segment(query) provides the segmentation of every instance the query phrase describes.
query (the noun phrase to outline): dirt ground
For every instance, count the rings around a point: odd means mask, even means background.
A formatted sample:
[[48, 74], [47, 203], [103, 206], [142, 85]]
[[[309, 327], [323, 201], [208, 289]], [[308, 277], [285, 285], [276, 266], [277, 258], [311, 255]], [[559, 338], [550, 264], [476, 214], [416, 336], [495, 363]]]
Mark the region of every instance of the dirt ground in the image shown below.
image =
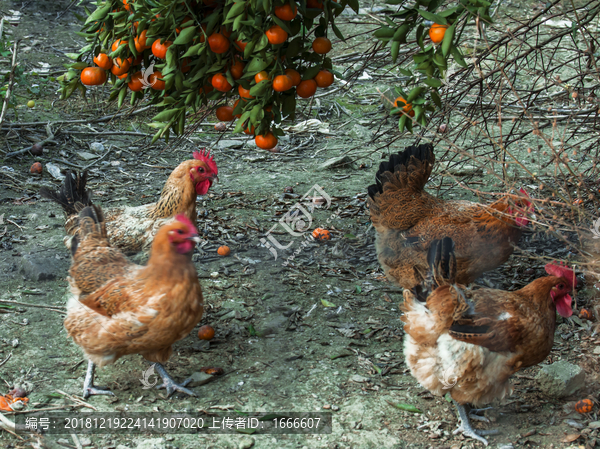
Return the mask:
[[[314, 118], [326, 123], [329, 133], [287, 133], [277, 154], [255, 149], [245, 136], [216, 133], [210, 120], [188, 139], [171, 146], [149, 145], [148, 112], [103, 123], [92, 120], [117, 111], [104, 103], [108, 92], [98, 88], [85, 101], [75, 95], [70, 101], [60, 101], [52, 77], [60, 74], [67, 54], [82, 46], [73, 12], [83, 12], [77, 5], [58, 18], [70, 4], [69, 0], [50, 2], [0, 2], [3, 15], [22, 14], [13, 36], [21, 38], [19, 60], [25, 73], [18, 78], [15, 106], [7, 115], [7, 122], [35, 124], [2, 128], [2, 151], [10, 152], [47, 138], [47, 129], [34, 122], [50, 122], [55, 137], [41, 156], [23, 155], [0, 162], [0, 286], [0, 393], [6, 393], [17, 384], [31, 387], [28, 406], [20, 413], [50, 407], [81, 414], [88, 404], [99, 411], [181, 412], [324, 412], [333, 414], [333, 433], [320, 435], [162, 435], [149, 438], [139, 435], [21, 435], [0, 432], [0, 447], [193, 448], [468, 448], [482, 445], [451, 432], [458, 426], [455, 408], [442, 397], [434, 397], [416, 383], [403, 361], [403, 333], [399, 315], [400, 290], [386, 281], [375, 257], [375, 234], [368, 217], [366, 190], [382, 157], [395, 150], [370, 148], [371, 127], [386, 119], [393, 126], [378, 98], [388, 85], [361, 80], [350, 90], [319, 98], [299, 115], [298, 121]], [[197, 399], [176, 394], [166, 401], [161, 390], [145, 390], [140, 380], [147, 365], [140, 356], [130, 356], [97, 371], [96, 384], [110, 387], [116, 397], [92, 396], [82, 405], [80, 398], [87, 364], [77, 346], [67, 338], [63, 326], [69, 256], [63, 244], [62, 212], [37, 194], [42, 185], [59, 185], [45, 169], [41, 177], [28, 173], [32, 162], [54, 163], [61, 168], [81, 168], [91, 164], [89, 185], [95, 201], [107, 208], [123, 204], [136, 205], [155, 201], [170, 171], [198, 147], [210, 148], [218, 165], [220, 181], [207, 196], [198, 199], [200, 231], [204, 240], [194, 256], [207, 306], [201, 325], [210, 324], [216, 329], [216, 338], [208, 344], [199, 341], [195, 332], [175, 345], [167, 370], [179, 381], [207, 366], [221, 367], [226, 374], [195, 388]], [[513, 377], [514, 395], [485, 413], [492, 424], [474, 423], [477, 428], [499, 428], [500, 434], [489, 437], [491, 447], [595, 447], [598, 431], [587, 425], [598, 420], [597, 412], [581, 415], [573, 411], [573, 401], [598, 394], [600, 340], [589, 323], [573, 320], [558, 324], [554, 348], [546, 363], [565, 359], [582, 367], [587, 374], [586, 387], [573, 396], [559, 400], [544, 397], [534, 379], [540, 367], [527, 368]], [[280, 225], [273, 235], [290, 246], [288, 250], [278, 250], [276, 259], [260, 239], [317, 184], [331, 199], [331, 206], [314, 208], [306, 228], [322, 227], [331, 231], [331, 240], [320, 242], [286, 235]], [[529, 264], [518, 249], [509, 262], [477, 283], [515, 290], [543, 274], [543, 267]], [[521, 248], [555, 257], [565, 257], [568, 247], [528, 231], [519, 243]], [[364, 149], [350, 165], [324, 170], [323, 163], [361, 145]], [[340, 56], [367, 47], [365, 35], [335, 47]], [[597, 296], [595, 288], [583, 284], [576, 301], [580, 308]], [[92, 143], [101, 143], [109, 152], [103, 160], [84, 158]], [[224, 243], [233, 250], [229, 257], [219, 257], [215, 250]], [[351, 30], [356, 16], [344, 16], [344, 32]], [[395, 143], [398, 149], [414, 140], [409, 134]], [[393, 404], [413, 405], [420, 413], [401, 410]], [[32, 110], [25, 105], [30, 98], [37, 102]]]

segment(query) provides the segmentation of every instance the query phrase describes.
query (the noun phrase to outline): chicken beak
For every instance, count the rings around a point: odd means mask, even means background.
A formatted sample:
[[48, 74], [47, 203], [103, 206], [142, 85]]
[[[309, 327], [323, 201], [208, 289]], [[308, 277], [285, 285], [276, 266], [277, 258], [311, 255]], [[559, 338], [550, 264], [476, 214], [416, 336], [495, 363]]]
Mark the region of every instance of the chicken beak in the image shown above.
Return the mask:
[[194, 235], [187, 238], [187, 239], [196, 243], [197, 244], [201, 242], [201, 238], [197, 235]]
[[210, 179], [211, 183], [211, 185], [213, 184], [217, 184], [218, 182], [218, 176], [216, 175], [211, 175], [209, 179]]

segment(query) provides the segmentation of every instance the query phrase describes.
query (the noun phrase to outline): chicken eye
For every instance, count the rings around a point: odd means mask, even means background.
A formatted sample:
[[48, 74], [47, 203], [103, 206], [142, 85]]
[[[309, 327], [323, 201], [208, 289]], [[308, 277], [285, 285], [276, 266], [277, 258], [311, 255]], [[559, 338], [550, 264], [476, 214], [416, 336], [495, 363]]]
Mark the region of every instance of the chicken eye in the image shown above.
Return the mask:
[[203, 173], [205, 172], [205, 169], [202, 167], [197, 167], [198, 172]]
[[557, 287], [560, 289], [563, 289], [565, 287], [564, 284], [561, 283], [560, 285], [559, 283]]
[[184, 233], [183, 230], [179, 229], [177, 229], [177, 233], [180, 235], [182, 235]]

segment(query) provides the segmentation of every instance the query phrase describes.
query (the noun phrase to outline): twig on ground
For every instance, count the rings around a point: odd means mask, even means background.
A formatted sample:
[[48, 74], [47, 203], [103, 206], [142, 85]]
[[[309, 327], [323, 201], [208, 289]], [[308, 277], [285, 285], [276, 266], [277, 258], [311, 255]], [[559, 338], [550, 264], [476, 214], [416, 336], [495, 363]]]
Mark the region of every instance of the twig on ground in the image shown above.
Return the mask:
[[14, 77], [16, 66], [16, 62], [18, 46], [20, 41], [16, 40], [13, 47], [13, 53], [11, 69], [9, 80], [9, 82], [5, 96], [1, 113], [0, 114], [0, 127], [2, 126], [8, 105], [14, 81]]

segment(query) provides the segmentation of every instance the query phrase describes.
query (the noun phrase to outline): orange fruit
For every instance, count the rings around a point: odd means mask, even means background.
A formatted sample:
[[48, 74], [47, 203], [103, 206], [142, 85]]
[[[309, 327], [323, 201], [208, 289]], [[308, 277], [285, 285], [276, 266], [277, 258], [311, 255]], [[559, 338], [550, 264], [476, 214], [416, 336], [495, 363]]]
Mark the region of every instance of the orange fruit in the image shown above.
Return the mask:
[[42, 164], [39, 162], [35, 162], [30, 168], [30, 173], [35, 174], [41, 174], [42, 172]]
[[248, 44], [239, 40], [236, 40], [234, 43], [237, 49], [242, 52], [244, 51], [247, 45]]
[[309, 8], [320, 9], [324, 9], [324, 6], [321, 0], [307, 0], [307, 7]]
[[132, 6], [128, 3], [133, 3], [133, 0], [123, 0], [123, 5], [125, 9], [125, 10], [129, 11], [131, 7]]
[[211, 340], [214, 338], [215, 332], [214, 328], [212, 326], [208, 325], [203, 325], [205, 326], [201, 326], [198, 332], [198, 338], [201, 340]]
[[278, 139], [274, 136], [272, 132], [269, 131], [266, 135], [256, 135], [255, 140], [256, 146], [262, 149], [269, 150], [273, 148], [277, 145]]
[[137, 52], [141, 53], [146, 49], [151, 48], [151, 45], [148, 45], [147, 40], [146, 33], [147, 35], [147, 30], [145, 30], [140, 33], [140, 35], [135, 37], [134, 40], [135, 47]]
[[142, 82], [143, 76], [141, 71], [138, 71], [131, 76], [131, 79], [128, 84], [129, 89], [133, 91], [138, 92], [143, 90], [144, 85]]
[[[208, 84], [199, 89], [199, 94], [205, 93], [206, 94], [207, 94], [214, 90], [212, 84]], [[210, 83], [212, 79], [212, 76], [211, 76], [208, 81]]]
[[122, 79], [127, 78], [128, 74], [127, 72], [125, 73], [124, 73], [120, 75], [116, 75], [118, 79]]
[[250, 135], [254, 135], [255, 131], [255, 127], [253, 126], [250, 127], [252, 128], [246, 128], [244, 131], [244, 133]]
[[114, 41], [111, 47], [111, 51], [113, 52], [117, 50], [117, 48], [123, 45], [127, 45], [128, 42], [123, 40], [117, 40], [115, 41]]
[[230, 249], [228, 246], [224, 245], [218, 248], [217, 253], [222, 256], [228, 256], [230, 253]]
[[402, 108], [402, 112], [409, 114], [412, 110], [412, 104], [405, 102], [407, 101], [403, 98], [404, 97], [398, 96], [394, 102], [394, 107], [398, 108]]
[[238, 92], [241, 98], [246, 99], [252, 99], [255, 97], [250, 94], [250, 90], [246, 89], [241, 85], [239, 85], [238, 88]]
[[221, 121], [227, 122], [232, 121], [234, 120], [233, 111], [234, 108], [231, 106], [224, 105], [226, 106], [220, 106], [220, 107], [216, 109], [216, 114], [217, 118]]
[[319, 71], [315, 78], [314, 78], [316, 82], [318, 87], [323, 88], [324, 88], [328, 87], [332, 85], [334, 81], [334, 77], [332, 73], [326, 70], [323, 70]]
[[160, 59], [165, 59], [168, 48], [172, 45], [172, 41], [166, 41], [162, 43], [161, 44], [160, 39], [156, 39], [152, 45], [152, 51], [153, 55]]
[[315, 239], [320, 240], [329, 240], [330, 238], [330, 233], [328, 230], [321, 228], [315, 228], [317, 229], [313, 230], [312, 235]]
[[273, 89], [278, 92], [283, 92], [288, 90], [292, 88], [293, 86], [293, 82], [291, 78], [287, 75], [279, 75], [274, 78], [273, 83]]
[[111, 69], [113, 65], [113, 61], [112, 60], [107, 54], [103, 53], [99, 53], [96, 57], [93, 58], [93, 62], [99, 67], [102, 69], [106, 70], [110, 70]]
[[579, 414], [590, 413], [593, 409], [593, 404], [592, 400], [588, 399], [584, 399], [577, 402], [576, 403], [574, 408]]
[[272, 25], [265, 33], [268, 39], [269, 43], [276, 45], [284, 43], [288, 37], [288, 33], [284, 30], [278, 25]]
[[206, 38], [206, 36], [207, 24], [202, 24], [201, 27], [203, 32], [199, 33], [200, 37], [200, 42], [203, 43], [205, 42]]
[[158, 78], [162, 78], [162, 73], [158, 71], [157, 71], [155, 72], [149, 76], [149, 81], [151, 85], [154, 90], [164, 90], [166, 82]]
[[237, 59], [236, 59], [234, 64], [231, 66], [230, 70], [232, 77], [236, 80], [241, 78], [243, 74], [245, 65], [241, 60]]
[[130, 62], [130, 66], [134, 66], [139, 65], [141, 64], [143, 60], [143, 57], [140, 53], [134, 60], [132, 56], [126, 59]]
[[285, 72], [288, 77], [292, 80], [292, 84], [293, 86], [297, 86], [300, 84], [301, 80], [301, 75], [296, 70], [292, 69], [286, 69]]
[[259, 83], [262, 81], [267, 81], [269, 80], [269, 76], [267, 72], [265, 71], [261, 71], [255, 75], [254, 79], [257, 85]]
[[191, 20], [191, 17], [189, 16], [185, 16], [179, 27], [176, 28], [176, 33], [179, 35], [182, 29], [183, 24], [184, 24], [190, 20]]
[[221, 73], [217, 74], [215, 74], [212, 78], [211, 85], [217, 90], [221, 92], [226, 92], [230, 91], [233, 87], [228, 81], [225, 75]]
[[447, 25], [435, 24], [434, 24], [430, 27], [429, 32], [429, 36], [432, 41], [434, 44], [438, 44], [442, 42], [445, 34], [446, 30], [448, 27]]
[[225, 37], [228, 38], [231, 36], [232, 32], [233, 31], [228, 30], [224, 24], [220, 29], [220, 33]]
[[287, 21], [293, 20], [297, 15], [297, 8], [295, 5], [292, 9], [292, 6], [288, 3], [282, 6], [275, 7], [275, 14], [279, 19]]
[[220, 54], [224, 53], [228, 50], [230, 45], [228, 40], [223, 34], [219, 33], [214, 33], [208, 37], [208, 41], [210, 49], [215, 53]]
[[188, 57], [187, 57], [182, 60], [181, 61], [180, 69], [182, 73], [186, 73], [190, 71], [191, 69], [191, 64], [190, 66], [191, 59]]
[[130, 65], [130, 63], [127, 59], [123, 60], [122, 58], [118, 57], [113, 60], [113, 65], [111, 69], [111, 72], [115, 75], [121, 75], [126, 74], [129, 69]]
[[296, 90], [299, 97], [304, 98], [308, 98], [312, 96], [316, 93], [317, 87], [317, 82], [313, 79], [302, 81], [297, 87]]
[[331, 42], [328, 38], [324, 37], [319, 37], [314, 40], [312, 44], [312, 48], [315, 53], [321, 54], [325, 54], [332, 50], [332, 46]]

